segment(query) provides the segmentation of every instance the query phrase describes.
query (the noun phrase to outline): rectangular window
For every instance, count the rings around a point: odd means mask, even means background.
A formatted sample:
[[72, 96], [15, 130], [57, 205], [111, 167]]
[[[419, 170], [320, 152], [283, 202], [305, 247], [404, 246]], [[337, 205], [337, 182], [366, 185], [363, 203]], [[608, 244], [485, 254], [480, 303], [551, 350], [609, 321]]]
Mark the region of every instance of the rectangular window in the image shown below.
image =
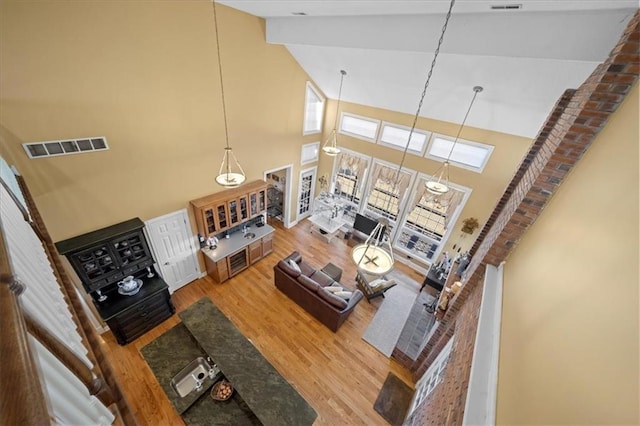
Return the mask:
[[313, 142], [315, 143], [310, 143], [302, 146], [301, 155], [301, 166], [306, 164], [315, 162], [318, 160], [318, 156], [320, 144], [320, 142]]
[[359, 155], [344, 149], [336, 158], [334, 172], [334, 187], [333, 194], [345, 202], [348, 206], [346, 210], [351, 218], [355, 220], [355, 214], [359, 209], [362, 196], [363, 183], [367, 175], [370, 158]]
[[321, 132], [323, 124], [323, 120], [325, 100], [317, 90], [308, 82], [306, 84], [304, 117], [303, 130], [303, 135], [316, 134]]
[[455, 139], [440, 135], [434, 135], [427, 151], [426, 157], [442, 162], [446, 160], [451, 152], [450, 164], [478, 172], [482, 172], [492, 152], [494, 147], [489, 145], [458, 139], [453, 148]]
[[375, 162], [369, 181], [369, 190], [366, 199], [367, 201], [366, 208], [370, 211], [387, 218], [394, 222], [397, 220], [403, 198], [411, 182], [414, 172], [404, 169], [398, 173], [399, 166], [386, 165], [379, 162]]
[[341, 133], [371, 142], [375, 142], [380, 122], [381, 121], [357, 116], [342, 112], [339, 131]]
[[[409, 138], [410, 128], [383, 122], [379, 140], [380, 144], [404, 151]], [[423, 155], [430, 133], [425, 131], [414, 129], [407, 152], [421, 156]]]
[[430, 177], [422, 174], [417, 181], [413, 193], [413, 197], [409, 202], [402, 225], [399, 231], [396, 246], [403, 251], [412, 256], [432, 262], [436, 259], [440, 253], [448, 235], [448, 231], [456, 221], [466, 201], [466, 194], [469, 190], [462, 187], [452, 187], [448, 193], [442, 196], [436, 196], [425, 189], [425, 184]]

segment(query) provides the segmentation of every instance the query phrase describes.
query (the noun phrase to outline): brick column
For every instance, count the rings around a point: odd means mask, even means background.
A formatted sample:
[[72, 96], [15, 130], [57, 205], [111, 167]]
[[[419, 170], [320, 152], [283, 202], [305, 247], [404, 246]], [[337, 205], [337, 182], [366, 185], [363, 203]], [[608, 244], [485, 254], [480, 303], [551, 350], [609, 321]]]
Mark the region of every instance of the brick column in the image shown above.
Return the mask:
[[[479, 305], [475, 303], [483, 284], [484, 270], [487, 264], [497, 266], [507, 258], [529, 227], [533, 224], [565, 177], [579, 161], [613, 112], [617, 109], [638, 79], [640, 71], [640, 12], [636, 11], [620, 40], [606, 61], [597, 67], [588, 79], [576, 90], [567, 90], [558, 101], [484, 227], [472, 248], [473, 257], [463, 280], [463, 287], [452, 301], [448, 310], [440, 324], [415, 362], [409, 366], [416, 380], [424, 373], [454, 331], [457, 339], [453, 349], [473, 347]], [[470, 368], [470, 358], [455, 356], [452, 352], [442, 387], [456, 394], [448, 395], [446, 423], [461, 424]], [[431, 397], [418, 410], [425, 414], [437, 413], [441, 421], [444, 407]], [[465, 333], [463, 338], [457, 331], [473, 327], [474, 333]], [[453, 391], [446, 383], [453, 381], [458, 385]], [[466, 375], [466, 381], [459, 378], [460, 374]], [[468, 310], [475, 311], [475, 316]]]

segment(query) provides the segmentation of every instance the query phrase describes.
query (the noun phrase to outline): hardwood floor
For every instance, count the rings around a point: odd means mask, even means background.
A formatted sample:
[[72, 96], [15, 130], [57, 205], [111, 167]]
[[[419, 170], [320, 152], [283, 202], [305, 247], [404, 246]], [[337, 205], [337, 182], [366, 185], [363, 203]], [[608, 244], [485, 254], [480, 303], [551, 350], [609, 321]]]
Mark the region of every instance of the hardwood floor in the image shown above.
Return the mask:
[[[319, 268], [331, 261], [343, 269], [342, 284], [355, 289], [355, 267], [349, 260], [350, 249], [342, 239], [334, 239], [331, 243], [311, 232], [308, 220], [291, 229], [284, 229], [279, 222], [275, 222], [274, 252], [227, 282], [219, 285], [208, 277], [190, 283], [173, 294], [173, 300], [178, 313], [203, 297], [209, 297], [272, 364], [300, 393], [314, 408], [319, 415], [314, 425], [359, 424], [388, 424], [372, 407], [388, 372], [392, 372], [413, 388], [410, 373], [396, 362], [387, 358], [363, 340], [362, 336], [381, 302], [381, 298], [376, 299], [370, 304], [364, 299], [337, 333], [333, 333], [274, 287], [273, 280], [273, 265], [296, 249], [309, 263]], [[140, 353], [140, 349], [179, 322], [178, 315], [174, 316], [127, 346], [119, 346], [110, 332], [103, 334], [105, 352], [115, 368], [117, 376], [136, 419], [140, 425], [183, 425]], [[400, 263], [398, 269], [420, 282], [422, 277]]]

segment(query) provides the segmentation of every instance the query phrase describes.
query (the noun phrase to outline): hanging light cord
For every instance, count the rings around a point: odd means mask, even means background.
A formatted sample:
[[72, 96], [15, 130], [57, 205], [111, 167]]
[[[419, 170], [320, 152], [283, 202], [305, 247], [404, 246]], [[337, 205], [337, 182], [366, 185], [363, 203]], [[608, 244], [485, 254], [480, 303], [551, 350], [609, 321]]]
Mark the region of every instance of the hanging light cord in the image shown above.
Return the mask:
[[463, 129], [467, 119], [475, 100], [478, 93], [482, 91], [482, 87], [478, 86], [473, 87], [474, 94], [470, 104], [461, 124], [458, 130], [457, 134], [449, 152], [446, 162], [448, 163], [452, 154], [456, 144]]
[[[400, 164], [398, 169], [396, 175], [393, 191], [395, 193], [406, 156], [412, 136], [414, 132], [424, 100], [436, 63], [448, 24], [451, 15], [455, 0], [451, 0], [450, 6], [445, 18], [445, 21], [441, 30], [441, 34], [434, 52], [434, 56], [428, 72], [427, 77], [420, 99], [416, 113], [414, 117], [413, 123], [409, 133], [408, 140], [403, 152]], [[387, 211], [390, 204], [390, 196], [387, 201]]]
[[337, 128], [337, 126], [339, 111], [341, 100], [341, 96], [344, 76], [346, 75], [346, 71], [342, 70], [340, 70], [341, 76], [340, 84], [339, 88], [338, 101], [337, 105], [335, 118], [334, 123], [334, 132]]
[[[227, 125], [227, 121], [225, 96], [223, 82], [223, 78], [221, 60], [219, 39], [218, 30], [217, 16], [216, 11], [216, 1], [214, 0], [213, 4], [214, 24], [216, 40], [217, 55], [219, 72], [221, 89], [222, 105], [224, 124], [226, 146], [227, 150], [226, 155], [228, 156], [229, 141]], [[227, 169], [229, 169], [228, 160], [227, 162]]]

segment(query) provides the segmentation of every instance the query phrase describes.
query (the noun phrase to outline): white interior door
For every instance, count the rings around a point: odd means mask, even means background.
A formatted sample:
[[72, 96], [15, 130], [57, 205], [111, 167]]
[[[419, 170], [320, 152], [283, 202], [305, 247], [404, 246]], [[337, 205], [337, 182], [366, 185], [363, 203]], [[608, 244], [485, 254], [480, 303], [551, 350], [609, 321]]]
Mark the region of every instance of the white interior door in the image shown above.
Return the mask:
[[300, 171], [299, 189], [297, 221], [299, 221], [311, 214], [313, 203], [313, 196], [315, 189], [315, 184], [317, 168], [314, 167]]
[[183, 209], [145, 222], [150, 243], [154, 251], [156, 260], [162, 276], [169, 286], [171, 292], [196, 279], [200, 276], [196, 254], [197, 250], [194, 238], [191, 234], [187, 212]]

